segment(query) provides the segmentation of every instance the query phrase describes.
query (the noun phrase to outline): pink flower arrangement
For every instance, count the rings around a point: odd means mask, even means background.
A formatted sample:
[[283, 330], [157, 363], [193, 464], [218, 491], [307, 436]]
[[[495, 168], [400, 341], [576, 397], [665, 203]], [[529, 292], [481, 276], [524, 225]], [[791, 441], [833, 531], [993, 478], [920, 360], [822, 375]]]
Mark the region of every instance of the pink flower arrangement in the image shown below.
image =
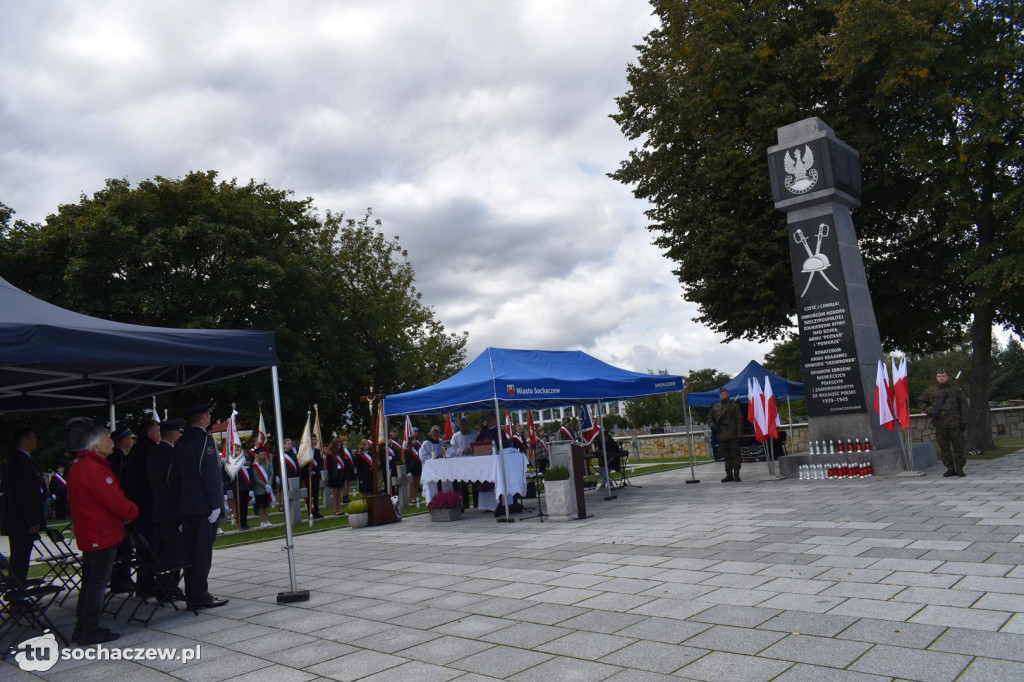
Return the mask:
[[449, 509], [461, 507], [462, 503], [461, 495], [453, 491], [444, 491], [433, 496], [428, 506], [428, 510], [436, 510]]

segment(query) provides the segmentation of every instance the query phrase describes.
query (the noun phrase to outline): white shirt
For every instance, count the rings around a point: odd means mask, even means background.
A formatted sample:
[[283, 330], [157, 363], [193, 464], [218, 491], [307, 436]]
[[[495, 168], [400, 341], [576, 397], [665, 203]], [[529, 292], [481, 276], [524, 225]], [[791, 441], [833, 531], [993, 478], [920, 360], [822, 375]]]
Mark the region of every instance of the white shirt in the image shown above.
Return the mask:
[[454, 457], [465, 456], [464, 450], [471, 449], [468, 454], [472, 455], [471, 444], [477, 440], [478, 431], [472, 430], [465, 434], [459, 431], [454, 434], [451, 440], [451, 444], [449, 448], [449, 456]]
[[441, 441], [435, 443], [429, 440], [423, 442], [419, 451], [419, 456], [422, 463], [425, 463], [430, 460], [435, 459], [439, 459], [443, 457], [443, 447]]

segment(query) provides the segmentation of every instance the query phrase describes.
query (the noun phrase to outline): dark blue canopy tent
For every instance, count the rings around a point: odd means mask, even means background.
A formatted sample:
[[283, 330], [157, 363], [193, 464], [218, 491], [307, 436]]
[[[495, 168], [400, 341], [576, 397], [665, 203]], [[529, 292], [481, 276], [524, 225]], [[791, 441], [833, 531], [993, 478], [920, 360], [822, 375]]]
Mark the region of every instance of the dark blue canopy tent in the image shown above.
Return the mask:
[[[789, 380], [770, 372], [759, 363], [752, 360], [737, 376], [725, 385], [729, 392], [731, 398], [743, 402], [747, 401], [747, 384], [749, 378], [755, 378], [763, 385], [765, 377], [769, 378], [773, 394], [778, 399], [784, 397], [796, 400], [805, 398], [805, 388], [803, 383]], [[719, 401], [719, 390], [716, 388], [712, 390], [688, 394], [687, 399], [689, 405], [698, 407], [711, 406]]]
[[[263, 370], [271, 369], [278, 434], [282, 432], [275, 334], [263, 331], [159, 328], [108, 321], [76, 313], [37, 299], [0, 278], [0, 412], [13, 412], [68, 409], [108, 405], [112, 427], [115, 420], [115, 404], [197, 386]], [[279, 594], [279, 601], [296, 601], [302, 598], [297, 592], [290, 515], [285, 489], [286, 534], [292, 598]], [[280, 465], [284, 470], [283, 447], [278, 443]]]
[[[385, 415], [440, 413], [458, 410], [492, 410], [497, 414], [502, 409], [539, 409], [631, 398], [683, 391], [683, 377], [672, 375], [656, 375], [634, 372], [617, 368], [580, 351], [551, 351], [487, 348], [465, 368], [448, 379], [429, 387], [385, 397], [383, 410]], [[505, 475], [504, 454], [500, 449], [501, 475]], [[505, 519], [510, 520], [508, 499], [505, 503]], [[499, 429], [499, 442], [503, 439]]]
[[39, 300], [0, 278], [0, 412], [70, 409], [115, 404], [273, 368], [278, 364], [274, 333], [259, 331], [158, 328], [108, 321], [76, 313]]
[[615, 399], [624, 399], [683, 391], [683, 378], [675, 375], [654, 375], [619, 369], [580, 351], [551, 351], [487, 348], [465, 368], [451, 377], [432, 386], [404, 393], [387, 396], [383, 403], [385, 416], [412, 414], [440, 413], [458, 410], [539, 409], [592, 403]]

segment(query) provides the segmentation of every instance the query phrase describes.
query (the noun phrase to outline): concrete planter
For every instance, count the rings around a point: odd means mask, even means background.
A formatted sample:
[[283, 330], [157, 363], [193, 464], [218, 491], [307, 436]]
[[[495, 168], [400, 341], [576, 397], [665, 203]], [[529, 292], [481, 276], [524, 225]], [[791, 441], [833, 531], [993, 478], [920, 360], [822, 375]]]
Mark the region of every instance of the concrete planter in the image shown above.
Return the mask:
[[459, 507], [443, 509], [430, 509], [431, 521], [449, 522], [461, 519], [463, 510]]
[[570, 479], [565, 481], [544, 481], [544, 488], [548, 514], [553, 521], [567, 521], [573, 518], [575, 511], [575, 506], [573, 496], [573, 483]]
[[362, 528], [367, 527], [369, 519], [369, 515], [367, 511], [362, 513], [352, 514], [348, 514], [348, 519], [350, 528]]

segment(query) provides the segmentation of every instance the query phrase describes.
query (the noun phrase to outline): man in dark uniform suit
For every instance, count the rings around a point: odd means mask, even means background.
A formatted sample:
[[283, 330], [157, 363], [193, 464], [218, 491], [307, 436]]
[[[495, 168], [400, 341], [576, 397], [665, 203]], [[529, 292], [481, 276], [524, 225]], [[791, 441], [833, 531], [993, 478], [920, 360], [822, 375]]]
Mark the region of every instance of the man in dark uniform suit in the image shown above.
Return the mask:
[[125, 465], [127, 460], [127, 456], [136, 442], [136, 437], [130, 428], [125, 427], [121, 429], [112, 428], [111, 437], [115, 444], [114, 451], [108, 459], [112, 467], [114, 472], [121, 484], [122, 489], [124, 489], [124, 481]]
[[38, 446], [37, 436], [31, 427], [23, 426], [14, 430], [13, 439], [15, 448], [8, 457], [3, 478], [3, 505], [2, 534], [9, 538], [9, 561], [11, 573], [22, 582], [26, 581], [32, 548], [40, 530], [46, 527], [44, 512], [44, 484], [30, 456]]
[[[151, 544], [152, 497], [149, 484], [148, 467], [156, 452], [160, 438], [160, 424], [154, 420], [144, 420], [140, 426], [141, 436], [127, 454], [123, 463], [123, 477], [121, 482], [126, 498], [138, 506], [138, 516], [135, 521], [135, 530]], [[152, 592], [154, 578], [139, 574], [139, 588], [142, 593]]]
[[320, 485], [321, 472], [324, 468], [321, 451], [317, 447], [319, 443], [316, 436], [312, 434], [311, 441], [313, 456], [313, 461], [300, 469], [301, 480], [306, 482], [309, 487], [308, 493], [311, 506], [307, 504], [307, 511], [310, 516], [315, 519], [322, 519], [323, 517], [320, 513], [319, 505]]
[[[171, 466], [174, 460], [174, 445], [182, 437], [183, 419], [175, 418], [159, 423], [159, 441], [155, 449], [151, 454], [147, 469], [147, 473], [151, 504], [150, 513], [149, 534], [145, 536], [152, 550], [163, 566], [174, 566], [180, 564], [182, 560], [181, 536], [177, 512], [177, 501], [180, 494], [180, 486], [177, 481], [171, 482]], [[161, 587], [169, 588], [178, 584], [181, 576], [176, 574], [167, 578], [173, 584]], [[179, 594], [182, 599], [185, 595]]]
[[[126, 477], [128, 454], [133, 448], [136, 441], [135, 433], [129, 428], [125, 427], [120, 429], [113, 428], [110, 436], [114, 443], [114, 451], [107, 459], [123, 492], [127, 490], [126, 483]], [[134, 591], [134, 584], [130, 574], [131, 546], [126, 537], [117, 547], [115, 561], [110, 580], [110, 590], [115, 593], [130, 593]]]
[[186, 410], [189, 427], [174, 447], [174, 463], [181, 480], [181, 490], [176, 509], [182, 524], [182, 542], [184, 557], [191, 567], [185, 570], [185, 590], [187, 599], [191, 608], [212, 608], [224, 605], [229, 600], [213, 598], [208, 589], [208, 577], [212, 561], [212, 549], [223, 504], [223, 486], [217, 448], [207, 429], [211, 422], [212, 399], [201, 399], [190, 404]]
[[68, 515], [68, 503], [66, 475], [64, 465], [58, 465], [57, 470], [51, 478], [48, 486], [54, 505], [54, 517], [58, 520], [64, 520]]
[[234, 480], [229, 483], [230, 487], [235, 497], [236, 515], [239, 531], [245, 531], [250, 529], [248, 522], [248, 513], [251, 502], [252, 480], [253, 475], [251, 469], [253, 458], [251, 452], [246, 452], [244, 461], [239, 468]]

